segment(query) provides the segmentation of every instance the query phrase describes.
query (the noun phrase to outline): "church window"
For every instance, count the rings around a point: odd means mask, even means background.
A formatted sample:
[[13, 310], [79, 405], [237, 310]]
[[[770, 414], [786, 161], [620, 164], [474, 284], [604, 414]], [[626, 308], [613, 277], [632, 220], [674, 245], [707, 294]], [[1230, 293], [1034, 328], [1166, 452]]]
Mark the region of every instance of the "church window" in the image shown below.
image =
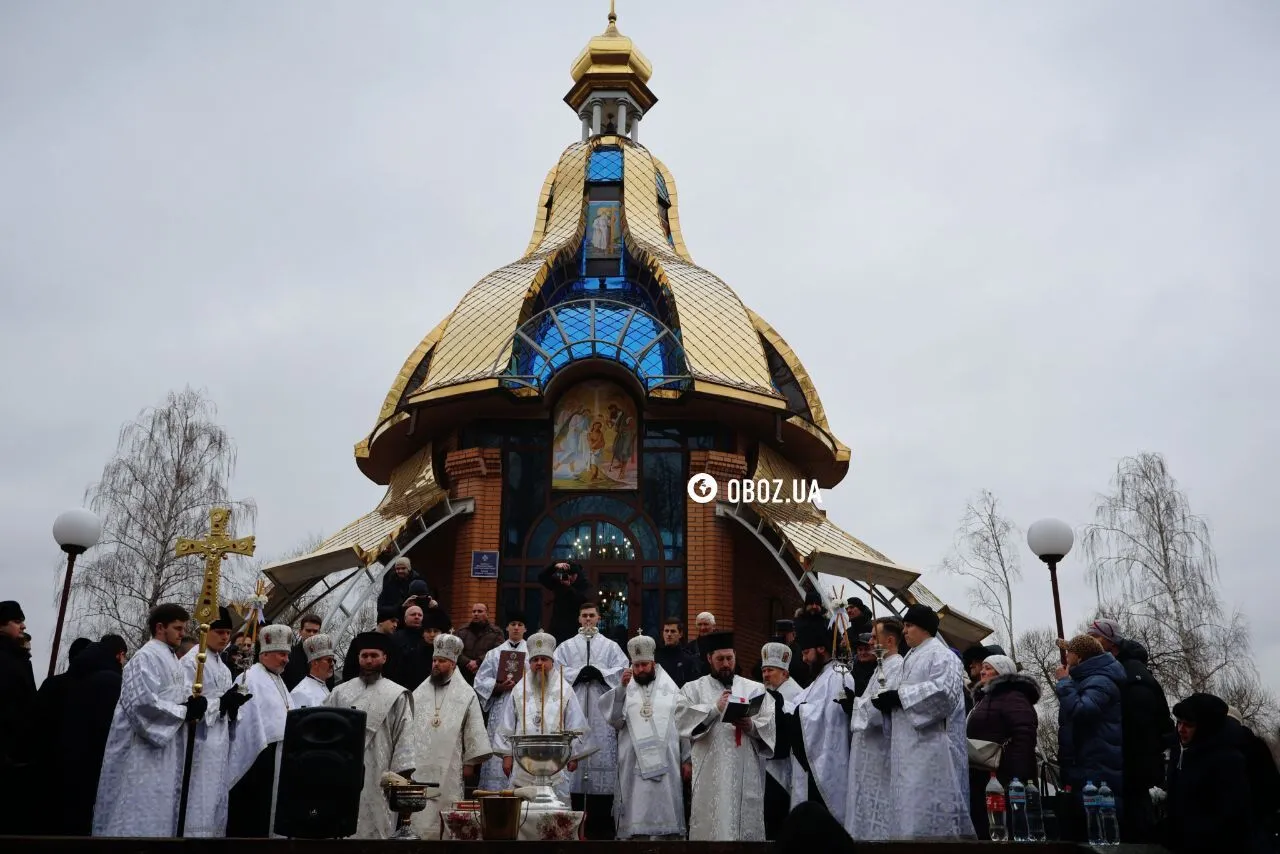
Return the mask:
[[789, 411], [799, 415], [812, 423], [813, 419], [809, 403], [792, 371], [783, 358], [768, 341], [761, 337], [761, 341], [767, 360], [774, 389], [786, 398]]
[[656, 171], [656, 185], [658, 200], [664, 205], [670, 206], [670, 197], [666, 183], [661, 171]]
[[592, 152], [588, 163], [587, 180], [592, 183], [619, 182], [623, 181], [623, 153], [620, 148], [611, 146], [599, 148]]

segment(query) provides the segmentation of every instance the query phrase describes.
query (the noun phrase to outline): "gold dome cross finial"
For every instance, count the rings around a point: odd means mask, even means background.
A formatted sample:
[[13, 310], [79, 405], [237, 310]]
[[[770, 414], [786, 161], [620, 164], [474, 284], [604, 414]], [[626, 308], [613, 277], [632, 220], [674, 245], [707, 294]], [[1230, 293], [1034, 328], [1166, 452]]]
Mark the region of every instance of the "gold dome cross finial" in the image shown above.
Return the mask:
[[610, 8], [608, 16], [608, 25], [605, 32], [606, 35], [617, 35], [617, 30], [616, 25], [617, 17], [615, 5], [616, 0], [610, 0]]

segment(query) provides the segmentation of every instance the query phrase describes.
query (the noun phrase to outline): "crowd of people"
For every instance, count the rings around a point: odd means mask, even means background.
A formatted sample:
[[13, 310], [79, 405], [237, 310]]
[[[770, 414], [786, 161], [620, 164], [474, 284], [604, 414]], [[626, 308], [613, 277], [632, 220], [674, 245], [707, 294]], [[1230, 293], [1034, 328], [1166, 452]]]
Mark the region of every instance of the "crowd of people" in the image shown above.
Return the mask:
[[[552, 781], [556, 794], [584, 814], [587, 838], [753, 841], [790, 838], [827, 823], [856, 840], [989, 838], [985, 788], [993, 776], [1004, 787], [1041, 778], [1037, 742], [1040, 684], [995, 645], [956, 652], [939, 636], [940, 616], [922, 603], [875, 621], [860, 600], [850, 600], [834, 617], [816, 592], [761, 650], [754, 680], [741, 674], [733, 633], [719, 629], [711, 613], [698, 614], [690, 644], [678, 619], [666, 620], [660, 637], [632, 636], [620, 644], [600, 631], [600, 608], [586, 597], [579, 568], [565, 562], [548, 567], [543, 583], [556, 588], [549, 629], [528, 635], [525, 615], [509, 610], [504, 631], [490, 622], [487, 604], [473, 604], [470, 621], [455, 632], [446, 610], [405, 558], [386, 571], [375, 629], [357, 634], [343, 657], [317, 615], [243, 634], [225, 607], [209, 630], [201, 696], [192, 697], [198, 650], [183, 651], [191, 616], [179, 604], [160, 605], [149, 615], [150, 639], [129, 658], [120, 636], [73, 642], [68, 669], [34, 689], [23, 611], [15, 601], [0, 604], [0, 834], [161, 836], [271, 837], [278, 805], [281, 751], [289, 710], [318, 706], [362, 709], [368, 730], [356, 837], [388, 838], [396, 827], [382, 788], [388, 774], [437, 783], [441, 794], [411, 820], [423, 839], [441, 836], [440, 812], [475, 787], [493, 791], [528, 785], [532, 779], [512, 758], [513, 735], [575, 732], [571, 760]], [[1115, 793], [1121, 840], [1164, 843], [1177, 852], [1271, 850], [1280, 776], [1266, 746], [1219, 697], [1197, 693], [1170, 708], [1139, 644], [1124, 638], [1117, 622], [1099, 618], [1082, 636], [1058, 641], [1067, 661], [1056, 674], [1059, 758], [1055, 798], [1061, 839], [1086, 840], [1084, 788], [1106, 782]], [[185, 814], [179, 816], [188, 729], [196, 731]], [[974, 745], [999, 745], [994, 763], [975, 760]], [[57, 786], [57, 797], [30, 797]]]

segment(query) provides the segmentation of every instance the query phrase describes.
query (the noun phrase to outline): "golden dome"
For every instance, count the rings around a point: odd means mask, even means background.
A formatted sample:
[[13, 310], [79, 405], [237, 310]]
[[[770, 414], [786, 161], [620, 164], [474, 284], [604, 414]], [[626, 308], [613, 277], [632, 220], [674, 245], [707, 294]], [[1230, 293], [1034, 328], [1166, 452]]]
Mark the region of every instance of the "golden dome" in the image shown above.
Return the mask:
[[605, 89], [628, 91], [645, 112], [657, 103], [657, 99], [646, 85], [653, 73], [652, 65], [630, 38], [620, 33], [616, 25], [617, 16], [611, 3], [607, 28], [603, 33], [592, 38], [571, 66], [571, 75], [574, 85], [564, 99], [576, 111], [581, 109], [593, 91]]
[[542, 287], [576, 257], [585, 235], [588, 204], [583, 191], [593, 156], [598, 151], [621, 163], [622, 237], [628, 253], [664, 296], [687, 381], [681, 391], [657, 386], [646, 393], [655, 406], [679, 406], [691, 417], [700, 405], [708, 419], [722, 419], [734, 408], [738, 424], [771, 437], [780, 430], [797, 462], [827, 489], [847, 473], [849, 450], [832, 435], [815, 386], [791, 347], [768, 323], [751, 311], [723, 280], [693, 262], [682, 235], [676, 181], [668, 169], [644, 147], [625, 137], [605, 133], [569, 146], [542, 185], [531, 239], [522, 257], [480, 279], [410, 355], [389, 390], [372, 433], [356, 447], [357, 461], [364, 473], [381, 484], [416, 447], [461, 418], [498, 417], [510, 406], [537, 406], [543, 387], [513, 388], [512, 357], [523, 347], [521, 333], [536, 319]]

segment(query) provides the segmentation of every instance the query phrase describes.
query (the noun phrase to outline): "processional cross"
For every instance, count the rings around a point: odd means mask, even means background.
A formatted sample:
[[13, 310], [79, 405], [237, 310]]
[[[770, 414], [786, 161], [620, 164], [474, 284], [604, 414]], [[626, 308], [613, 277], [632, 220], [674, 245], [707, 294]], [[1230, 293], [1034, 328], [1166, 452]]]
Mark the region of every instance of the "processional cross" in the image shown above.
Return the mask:
[[[210, 512], [210, 534], [204, 539], [178, 538], [174, 551], [178, 557], [200, 554], [205, 555], [205, 572], [201, 592], [194, 611], [194, 617], [198, 623], [199, 643], [192, 693], [193, 699], [202, 695], [204, 669], [207, 656], [207, 641], [210, 624], [219, 617], [218, 592], [221, 563], [224, 557], [230, 554], [253, 556], [255, 549], [255, 536], [232, 539], [227, 535], [231, 511], [226, 508], [212, 508]], [[195, 739], [198, 722], [193, 720], [188, 723], [188, 737], [181, 792], [177, 836], [182, 837], [184, 833]]]

